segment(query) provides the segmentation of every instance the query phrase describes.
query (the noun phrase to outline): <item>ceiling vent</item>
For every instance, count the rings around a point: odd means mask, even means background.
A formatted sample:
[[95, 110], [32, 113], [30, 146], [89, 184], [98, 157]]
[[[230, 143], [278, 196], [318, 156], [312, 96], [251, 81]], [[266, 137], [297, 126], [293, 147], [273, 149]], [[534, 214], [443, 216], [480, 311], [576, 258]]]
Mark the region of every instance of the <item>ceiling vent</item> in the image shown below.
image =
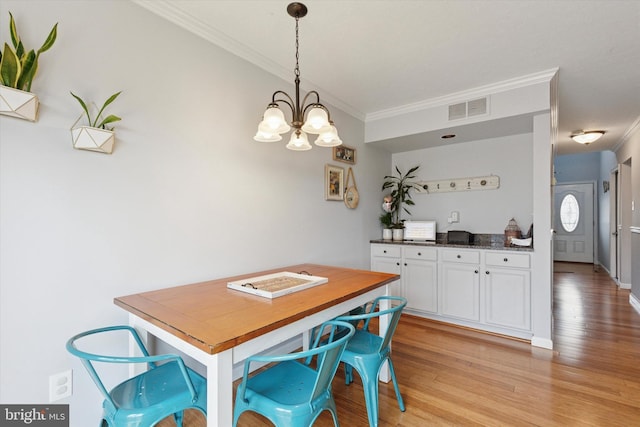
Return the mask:
[[449, 114], [448, 121], [484, 115], [488, 113], [488, 98], [484, 97], [466, 102], [450, 105], [448, 106]]

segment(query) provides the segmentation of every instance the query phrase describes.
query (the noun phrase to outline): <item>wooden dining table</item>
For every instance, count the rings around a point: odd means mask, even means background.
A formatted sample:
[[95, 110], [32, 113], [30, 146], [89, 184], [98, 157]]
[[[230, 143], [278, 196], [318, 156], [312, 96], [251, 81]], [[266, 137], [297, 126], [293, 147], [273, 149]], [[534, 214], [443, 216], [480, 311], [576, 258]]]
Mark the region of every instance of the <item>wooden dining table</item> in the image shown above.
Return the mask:
[[[114, 303], [128, 312], [130, 325], [136, 328], [149, 340], [160, 339], [203, 365], [207, 379], [207, 427], [228, 427], [233, 423], [233, 366], [240, 363], [249, 356], [275, 348], [283, 343], [292, 341], [304, 345], [310, 329], [380, 296], [388, 294], [388, 284], [399, 279], [399, 275], [356, 269], [310, 264], [300, 264], [270, 270], [161, 289], [115, 298]], [[282, 272], [288, 272], [322, 277], [328, 279], [325, 283], [272, 299], [228, 288], [227, 283]], [[380, 318], [380, 335], [386, 330], [386, 319]], [[382, 372], [380, 380], [389, 381], [388, 372]]]

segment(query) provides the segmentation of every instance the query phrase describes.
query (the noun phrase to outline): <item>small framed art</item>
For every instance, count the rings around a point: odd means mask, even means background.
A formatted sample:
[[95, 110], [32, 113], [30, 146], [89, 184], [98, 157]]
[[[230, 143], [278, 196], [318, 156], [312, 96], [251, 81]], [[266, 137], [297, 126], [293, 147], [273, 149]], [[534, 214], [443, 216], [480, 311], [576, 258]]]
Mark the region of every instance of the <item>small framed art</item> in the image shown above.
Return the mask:
[[344, 145], [333, 147], [333, 160], [344, 162], [350, 164], [355, 164], [356, 160], [356, 149], [354, 148], [348, 147]]
[[325, 200], [342, 201], [344, 197], [344, 169], [340, 167], [328, 164], [325, 164]]

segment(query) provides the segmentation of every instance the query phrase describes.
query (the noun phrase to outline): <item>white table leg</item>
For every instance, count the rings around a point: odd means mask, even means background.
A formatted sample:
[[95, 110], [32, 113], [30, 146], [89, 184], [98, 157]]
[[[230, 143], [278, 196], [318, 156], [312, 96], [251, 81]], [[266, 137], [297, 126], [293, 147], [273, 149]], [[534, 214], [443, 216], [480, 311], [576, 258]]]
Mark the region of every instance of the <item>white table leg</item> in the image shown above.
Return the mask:
[[[379, 335], [383, 337], [388, 328], [389, 322], [389, 315], [385, 315], [379, 317]], [[381, 368], [379, 374], [379, 380], [388, 383], [391, 379], [389, 367], [386, 361]], [[391, 308], [391, 305], [388, 300], [381, 300], [379, 310], [385, 310]], [[390, 295], [389, 285], [385, 285], [385, 295]]]
[[232, 425], [233, 417], [233, 407], [232, 350], [226, 350], [226, 351], [212, 355], [206, 364], [207, 372], [207, 427], [227, 427]]

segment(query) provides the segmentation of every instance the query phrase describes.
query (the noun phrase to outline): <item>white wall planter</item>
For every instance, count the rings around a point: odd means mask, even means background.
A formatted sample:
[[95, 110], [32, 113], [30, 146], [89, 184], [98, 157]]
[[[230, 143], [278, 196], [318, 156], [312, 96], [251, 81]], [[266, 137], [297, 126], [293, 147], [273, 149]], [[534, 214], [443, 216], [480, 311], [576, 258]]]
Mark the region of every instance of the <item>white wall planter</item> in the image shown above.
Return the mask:
[[71, 128], [73, 147], [80, 150], [85, 150], [110, 154], [112, 153], [115, 141], [115, 131], [104, 129], [87, 126], [76, 126], [83, 116], [81, 115]]
[[18, 118], [34, 122], [38, 120], [39, 101], [36, 95], [32, 93], [0, 85], [0, 114]]
[[404, 229], [400, 228], [396, 228], [392, 230], [392, 240], [397, 241], [402, 241], [404, 237]]

